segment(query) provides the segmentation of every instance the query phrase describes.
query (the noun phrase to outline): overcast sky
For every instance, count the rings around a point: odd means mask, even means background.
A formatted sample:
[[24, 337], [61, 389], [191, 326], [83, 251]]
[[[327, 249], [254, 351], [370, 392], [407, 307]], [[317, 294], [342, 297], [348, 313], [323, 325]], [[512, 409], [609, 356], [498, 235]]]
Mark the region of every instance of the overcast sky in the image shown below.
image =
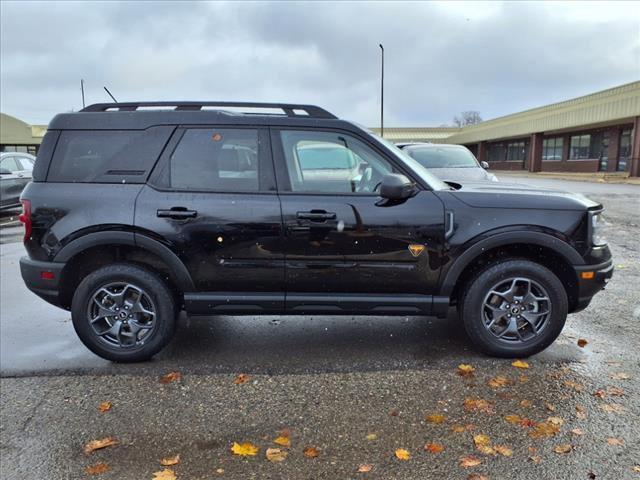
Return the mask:
[[151, 100], [229, 100], [316, 103], [344, 118], [374, 127], [379, 123], [380, 56], [379, 43], [385, 44], [385, 126], [437, 126], [449, 122], [461, 110], [477, 110], [486, 119], [566, 99], [640, 79], [640, 3], [491, 3], [345, 2], [304, 4], [291, 2], [272, 3], [72, 2], [1, 2], [0, 109], [29, 123], [47, 123], [55, 113], [81, 108], [80, 79], [85, 78], [87, 103], [109, 101], [101, 86], [106, 85], [120, 101]]

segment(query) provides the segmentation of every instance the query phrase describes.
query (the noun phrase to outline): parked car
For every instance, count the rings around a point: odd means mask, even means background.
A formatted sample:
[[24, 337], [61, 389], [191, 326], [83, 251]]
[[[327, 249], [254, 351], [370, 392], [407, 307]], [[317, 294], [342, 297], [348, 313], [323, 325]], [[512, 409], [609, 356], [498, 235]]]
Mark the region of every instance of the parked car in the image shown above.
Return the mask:
[[[52, 304], [70, 310], [76, 332], [87, 347], [100, 356], [117, 361], [138, 361], [150, 358], [170, 341], [181, 309], [192, 315], [232, 314], [431, 315], [446, 317], [451, 307], [457, 307], [464, 328], [475, 345], [488, 354], [505, 357], [533, 355], [550, 345], [563, 329], [567, 314], [584, 309], [613, 274], [611, 254], [601, 232], [602, 205], [581, 196], [548, 190], [490, 184], [453, 188], [433, 175], [418, 162], [383, 139], [320, 108], [306, 105], [175, 102], [96, 104], [79, 111], [54, 117], [44, 138], [31, 182], [22, 195], [26, 256], [20, 260], [22, 276], [29, 289]], [[224, 107], [281, 108], [282, 115], [229, 114]], [[149, 106], [163, 107], [168, 110], [138, 109]]]
[[499, 181], [495, 175], [488, 172], [489, 164], [486, 162], [479, 162], [471, 152], [465, 147], [460, 145], [438, 144], [430, 144], [411, 144], [403, 146], [403, 150], [440, 179], [459, 183], [485, 181]]
[[27, 153], [11, 152], [0, 153], [0, 209], [16, 208], [20, 206], [20, 195], [25, 187], [31, 180], [31, 174], [35, 161], [35, 157]]

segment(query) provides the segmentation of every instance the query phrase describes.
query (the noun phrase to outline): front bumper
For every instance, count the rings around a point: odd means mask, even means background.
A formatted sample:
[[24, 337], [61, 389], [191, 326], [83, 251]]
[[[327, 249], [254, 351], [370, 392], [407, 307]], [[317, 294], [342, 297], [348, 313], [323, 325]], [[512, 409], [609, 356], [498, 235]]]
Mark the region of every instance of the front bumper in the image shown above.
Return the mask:
[[[604, 289], [607, 283], [612, 277], [614, 269], [612, 259], [595, 265], [588, 265], [574, 266], [575, 271], [578, 279], [578, 298], [575, 306], [571, 313], [580, 311], [587, 307], [595, 294]], [[592, 276], [587, 272], [593, 272], [592, 278], [585, 278], [584, 274], [587, 273], [586, 277]]]
[[20, 258], [20, 269], [23, 280], [28, 289], [51, 304], [62, 308], [59, 298], [59, 293], [60, 277], [65, 264], [61, 263], [39, 261], [33, 260], [27, 257]]

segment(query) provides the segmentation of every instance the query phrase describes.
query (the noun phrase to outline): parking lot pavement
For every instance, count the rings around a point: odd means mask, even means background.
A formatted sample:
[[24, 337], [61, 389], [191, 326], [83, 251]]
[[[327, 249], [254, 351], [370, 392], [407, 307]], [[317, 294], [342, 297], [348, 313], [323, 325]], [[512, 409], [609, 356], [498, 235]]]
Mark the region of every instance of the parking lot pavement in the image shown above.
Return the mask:
[[[527, 359], [530, 369], [517, 369], [508, 361], [481, 356], [471, 348], [454, 316], [445, 321], [424, 317], [247, 317], [182, 318], [176, 339], [154, 361], [130, 366], [107, 363], [89, 353], [76, 338], [67, 312], [53, 308], [26, 291], [18, 275], [17, 260], [23, 251], [20, 243], [1, 245], [0, 386], [0, 477], [4, 479], [43, 478], [85, 478], [84, 468], [102, 460], [110, 469], [97, 479], [147, 479], [162, 468], [159, 459], [180, 453], [182, 462], [173, 468], [180, 478], [324, 478], [465, 479], [474, 472], [494, 479], [627, 479], [640, 478], [633, 466], [640, 465], [639, 386], [640, 302], [637, 286], [640, 275], [640, 223], [636, 213], [640, 200], [640, 190], [619, 191], [620, 185], [603, 185], [607, 190], [589, 194], [607, 207], [607, 233], [617, 266], [612, 282], [585, 311], [571, 316], [559, 340], [543, 353]], [[474, 445], [474, 435], [489, 435], [491, 445], [502, 445], [514, 450], [510, 456], [480, 453]], [[233, 442], [251, 442], [261, 448], [256, 457], [234, 457], [229, 450]], [[86, 455], [81, 450], [89, 440], [113, 436], [120, 444]], [[531, 423], [556, 426], [559, 431], [548, 438], [533, 438]], [[267, 447], [282, 448], [290, 453], [282, 463], [271, 463], [264, 456]], [[280, 447], [272, 442], [283, 428], [290, 431], [291, 448]], [[161, 385], [158, 377], [172, 370], [182, 373], [181, 381]], [[481, 464], [467, 468], [460, 467], [461, 456], [475, 455]], [[472, 376], [464, 377], [456, 373], [461, 362], [476, 367]], [[429, 453], [423, 448], [426, 443], [439, 443], [445, 448], [441, 453]], [[409, 461], [398, 460], [393, 453], [402, 447], [410, 453]], [[310, 445], [318, 448], [318, 458], [308, 458], [302, 450]], [[104, 401], [113, 402], [110, 411], [100, 414], [97, 406]], [[429, 423], [426, 415], [444, 414], [443, 423]], [[504, 420], [506, 415], [520, 415], [518, 426]], [[246, 383], [234, 384], [238, 374], [249, 375]], [[569, 444], [569, 453], [555, 453], [554, 448]], [[359, 465], [371, 465], [370, 473], [358, 473]], [[483, 399], [489, 403], [469, 403], [463, 408], [467, 399]], [[577, 345], [578, 338], [589, 342], [582, 348]]]

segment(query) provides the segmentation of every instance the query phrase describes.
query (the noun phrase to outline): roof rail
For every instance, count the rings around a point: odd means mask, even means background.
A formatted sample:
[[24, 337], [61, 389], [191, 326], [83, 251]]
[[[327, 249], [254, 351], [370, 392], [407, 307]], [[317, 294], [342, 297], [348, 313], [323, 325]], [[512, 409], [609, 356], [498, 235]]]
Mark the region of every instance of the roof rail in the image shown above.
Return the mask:
[[198, 102], [200, 101], [159, 101], [157, 102], [130, 102], [104, 103], [92, 104], [81, 110], [81, 112], [131, 111], [135, 111], [142, 107], [174, 107], [173, 109], [177, 111], [195, 111], [202, 110], [202, 107], [231, 107], [248, 108], [281, 109], [287, 117], [299, 117], [333, 119], [338, 118], [322, 108], [312, 105], [295, 104], [273, 103], [269, 103], [214, 101]]

